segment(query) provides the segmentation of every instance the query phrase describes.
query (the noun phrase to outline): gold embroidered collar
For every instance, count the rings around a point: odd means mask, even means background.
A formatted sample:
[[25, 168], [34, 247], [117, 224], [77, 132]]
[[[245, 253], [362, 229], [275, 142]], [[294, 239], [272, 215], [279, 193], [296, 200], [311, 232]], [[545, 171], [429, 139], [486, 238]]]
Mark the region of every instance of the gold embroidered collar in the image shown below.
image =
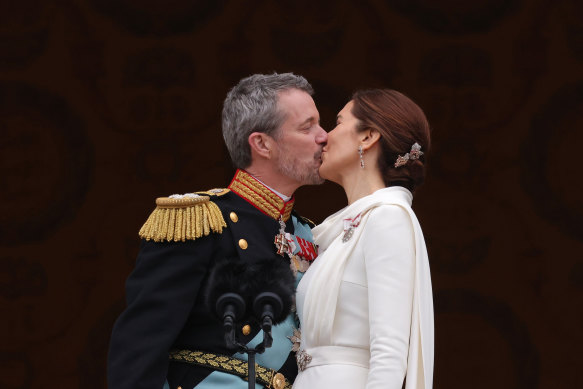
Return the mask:
[[283, 220], [286, 221], [289, 219], [295, 200], [293, 196], [287, 203], [280, 197], [262, 183], [246, 172], [242, 170], [237, 170], [233, 179], [228, 188], [244, 199], [265, 214], [277, 220], [282, 216]]

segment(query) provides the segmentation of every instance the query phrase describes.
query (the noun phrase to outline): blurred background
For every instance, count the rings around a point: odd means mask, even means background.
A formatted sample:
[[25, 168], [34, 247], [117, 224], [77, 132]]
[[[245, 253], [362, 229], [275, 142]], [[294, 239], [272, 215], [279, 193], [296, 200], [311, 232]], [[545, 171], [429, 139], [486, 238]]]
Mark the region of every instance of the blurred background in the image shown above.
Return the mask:
[[[155, 197], [228, 186], [233, 170], [220, 133], [220, 114], [225, 93], [242, 77], [259, 72], [296, 72], [312, 82], [324, 129], [332, 129], [336, 115], [357, 88], [388, 87], [404, 92], [424, 109], [433, 128], [426, 184], [419, 190], [413, 204], [426, 236], [432, 270], [436, 318], [435, 388], [583, 388], [581, 349], [583, 345], [583, 190], [580, 173], [583, 125], [583, 3], [576, 0], [540, 1], [502, 0], [455, 1], [381, 0], [320, 2], [209, 0], [24, 0], [0, 4], [0, 388], [105, 388], [105, 363], [111, 327], [124, 306], [124, 283], [134, 264], [139, 242], [137, 231], [154, 207]], [[318, 222], [346, 204], [342, 189], [330, 183], [296, 192], [298, 212]]]

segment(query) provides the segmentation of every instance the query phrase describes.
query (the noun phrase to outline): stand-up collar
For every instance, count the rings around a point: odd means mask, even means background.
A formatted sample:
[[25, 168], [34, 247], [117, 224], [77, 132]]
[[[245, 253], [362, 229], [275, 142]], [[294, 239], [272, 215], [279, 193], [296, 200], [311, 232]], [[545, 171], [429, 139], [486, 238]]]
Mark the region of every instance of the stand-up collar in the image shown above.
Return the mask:
[[282, 217], [284, 221], [288, 220], [291, 214], [295, 200], [293, 196], [290, 200], [286, 202], [279, 196], [265, 185], [246, 172], [238, 169], [235, 174], [232, 181], [229, 186], [229, 189], [244, 199], [265, 214], [277, 220]]

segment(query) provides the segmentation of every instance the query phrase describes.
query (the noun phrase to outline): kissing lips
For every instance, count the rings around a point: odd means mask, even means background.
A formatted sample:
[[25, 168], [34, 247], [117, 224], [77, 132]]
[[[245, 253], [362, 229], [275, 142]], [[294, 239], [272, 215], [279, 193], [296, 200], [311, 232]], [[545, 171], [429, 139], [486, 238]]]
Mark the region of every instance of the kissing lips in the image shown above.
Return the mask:
[[314, 158], [318, 164], [321, 164], [322, 162], [322, 155], [323, 151], [320, 151], [315, 154]]

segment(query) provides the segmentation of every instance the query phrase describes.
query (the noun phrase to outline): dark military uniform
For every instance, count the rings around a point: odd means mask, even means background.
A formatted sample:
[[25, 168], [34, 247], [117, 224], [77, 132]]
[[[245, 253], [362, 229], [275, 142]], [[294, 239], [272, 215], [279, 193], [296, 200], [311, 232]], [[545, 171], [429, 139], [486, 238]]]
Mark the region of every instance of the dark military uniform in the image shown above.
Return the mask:
[[[170, 350], [189, 350], [184, 352], [205, 352], [196, 355], [223, 355], [246, 359], [245, 355], [235, 354], [225, 346], [223, 326], [211, 315], [204, 301], [203, 293], [209, 273], [215, 262], [227, 258], [237, 258], [242, 261], [271, 257], [279, 261], [291, 259], [277, 254], [274, 239], [280, 230], [279, 219], [285, 220], [286, 232], [294, 233], [300, 230], [311, 235], [308, 221], [293, 212], [293, 199], [286, 203], [274, 193], [244, 171], [238, 171], [228, 189], [221, 189], [173, 198], [157, 199], [158, 206], [139, 233], [143, 238], [136, 265], [126, 284], [127, 307], [115, 324], [112, 335], [108, 361], [108, 383], [110, 389], [164, 388], [166, 381], [170, 388], [247, 388], [248, 382], [220, 367], [214, 368], [169, 359]], [[273, 346], [257, 357], [256, 364], [284, 375], [288, 385], [293, 382], [297, 369], [290, 339], [297, 324], [292, 314], [282, 323], [273, 327]], [[258, 324], [243, 322], [237, 330], [239, 342], [254, 345], [262, 340], [263, 336]]]

